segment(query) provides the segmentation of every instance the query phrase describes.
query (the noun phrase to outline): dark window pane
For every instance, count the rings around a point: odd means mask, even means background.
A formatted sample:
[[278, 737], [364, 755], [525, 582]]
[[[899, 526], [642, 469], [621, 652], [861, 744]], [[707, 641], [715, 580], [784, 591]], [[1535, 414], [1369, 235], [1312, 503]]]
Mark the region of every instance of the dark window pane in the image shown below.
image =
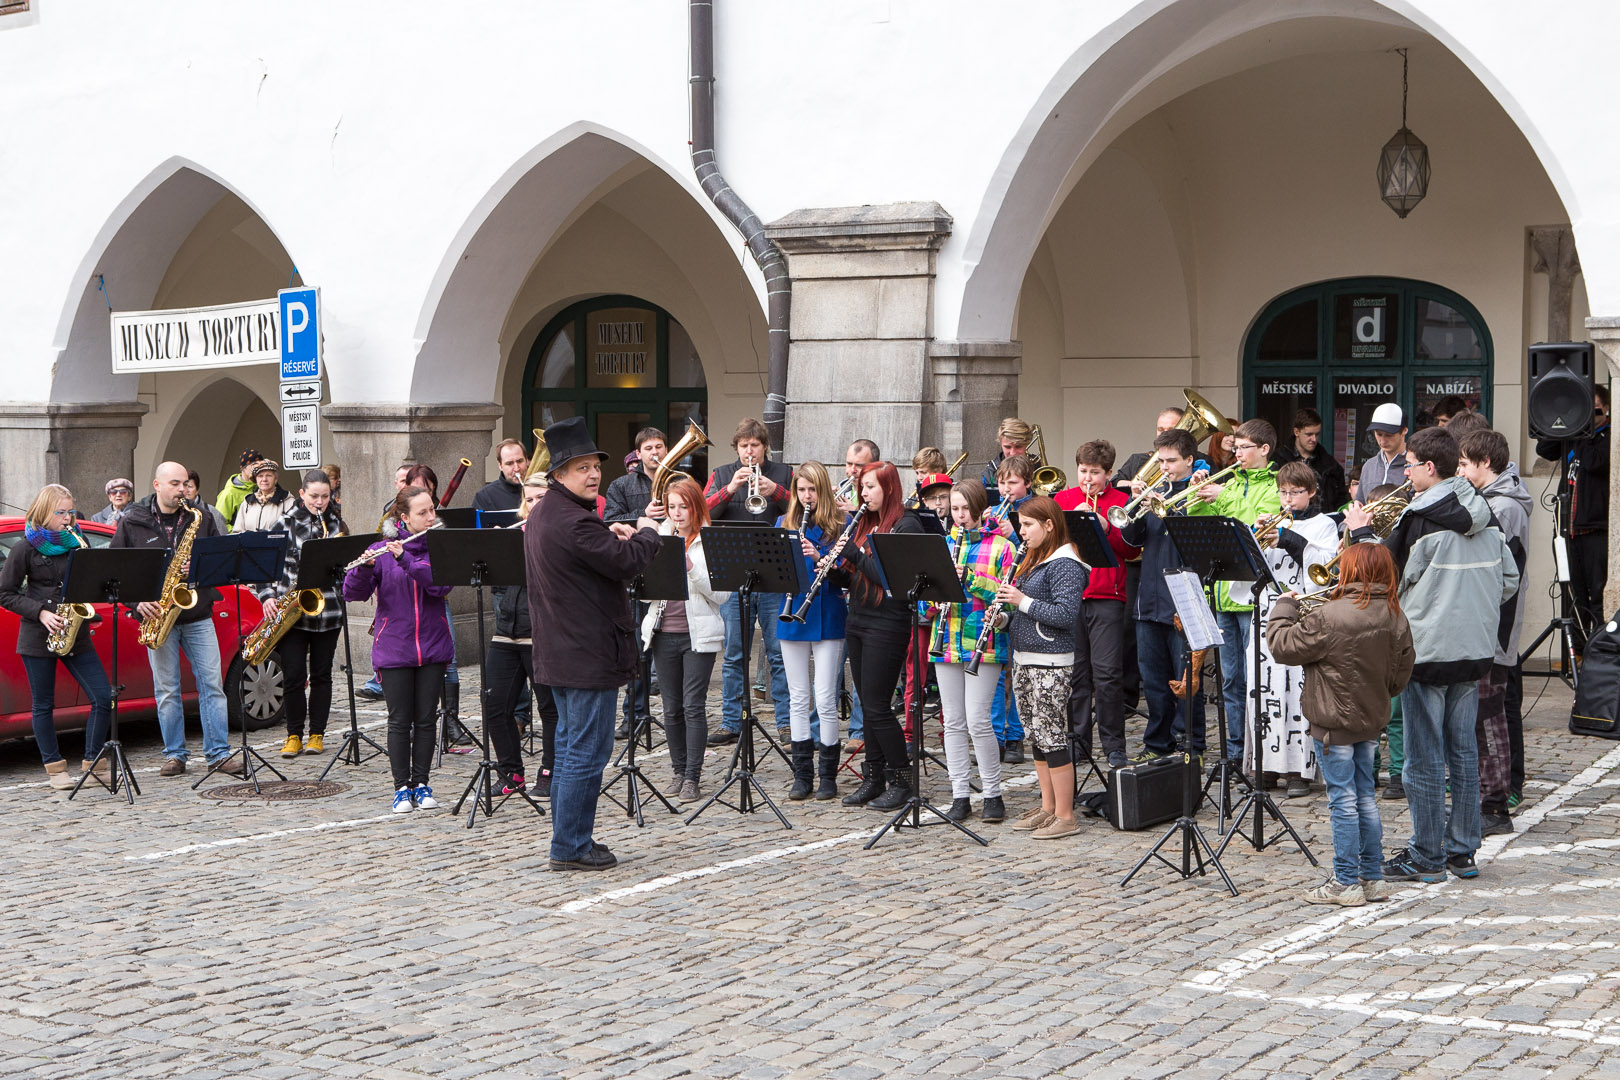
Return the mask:
[[1414, 380], [1414, 416], [1412, 426], [1413, 431], [1436, 424], [1436, 408], [1442, 400], [1452, 397], [1461, 398], [1468, 409], [1485, 412], [1481, 407], [1482, 399], [1483, 378], [1479, 375], [1462, 375], [1443, 374], [1439, 375], [1419, 375]]
[[1324, 432], [1324, 440], [1331, 434], [1331, 445], [1335, 457], [1348, 473], [1378, 451], [1376, 442], [1367, 428], [1375, 408], [1386, 402], [1399, 402], [1399, 379], [1393, 375], [1365, 375], [1361, 376], [1339, 376], [1332, 379], [1333, 398], [1331, 432]]
[[572, 389], [575, 385], [575, 372], [576, 360], [571, 328], [566, 327], [556, 333], [545, 350], [542, 361], [538, 366], [534, 386], [543, 389]]
[[1416, 302], [1416, 358], [1423, 360], [1478, 360], [1482, 358], [1481, 344], [1477, 333], [1462, 313], [1437, 300], [1418, 298]]
[[[1256, 379], [1256, 415], [1272, 424], [1282, 444], [1291, 446], [1295, 412], [1303, 407], [1315, 408], [1317, 400], [1317, 378], [1313, 376], [1276, 376]], [[1328, 432], [1323, 432], [1323, 444], [1328, 442]]]
[[1399, 338], [1398, 327], [1398, 294], [1369, 292], [1342, 294], [1334, 299], [1333, 359], [1343, 361], [1384, 361], [1394, 359]]
[[532, 414], [531, 426], [542, 430], [560, 421], [576, 415], [576, 406], [574, 402], [566, 401], [541, 401], [532, 403]]
[[643, 411], [627, 411], [623, 412], [600, 412], [596, 414], [596, 427], [595, 438], [597, 447], [609, 456], [602, 462], [602, 490], [605, 494], [606, 485], [627, 472], [626, 458], [635, 452], [634, 434], [647, 426], [651, 421], [650, 413]]
[[671, 318], [668, 322], [669, 334], [669, 353], [668, 386], [675, 388], [698, 388], [706, 386], [702, 363], [688, 334], [677, 321]]
[[1257, 359], [1264, 361], [1318, 360], [1318, 300], [1312, 299], [1289, 308], [1277, 315], [1264, 330], [1257, 349]]

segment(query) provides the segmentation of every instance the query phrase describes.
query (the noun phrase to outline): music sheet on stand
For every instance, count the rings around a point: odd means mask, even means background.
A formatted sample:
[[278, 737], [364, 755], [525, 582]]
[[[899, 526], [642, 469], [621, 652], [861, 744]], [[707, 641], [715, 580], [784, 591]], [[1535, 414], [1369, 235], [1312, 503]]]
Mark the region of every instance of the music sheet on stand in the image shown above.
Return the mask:
[[1200, 578], [1190, 570], [1165, 574], [1165, 579], [1190, 648], [1199, 650], [1224, 645], [1223, 635], [1216, 623]]

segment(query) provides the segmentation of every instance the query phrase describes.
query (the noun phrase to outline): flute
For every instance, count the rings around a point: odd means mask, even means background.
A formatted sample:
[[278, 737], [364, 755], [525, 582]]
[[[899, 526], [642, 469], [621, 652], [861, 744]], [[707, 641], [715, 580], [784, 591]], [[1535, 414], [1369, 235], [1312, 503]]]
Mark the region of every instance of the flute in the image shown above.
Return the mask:
[[[366, 551], [343, 567], [345, 572], [372, 563], [377, 557], [388, 552], [387, 544], [383, 546]], [[424, 531], [412, 535], [400, 543], [404, 544], [410, 544], [433, 530], [444, 527], [444, 521], [437, 520]]]

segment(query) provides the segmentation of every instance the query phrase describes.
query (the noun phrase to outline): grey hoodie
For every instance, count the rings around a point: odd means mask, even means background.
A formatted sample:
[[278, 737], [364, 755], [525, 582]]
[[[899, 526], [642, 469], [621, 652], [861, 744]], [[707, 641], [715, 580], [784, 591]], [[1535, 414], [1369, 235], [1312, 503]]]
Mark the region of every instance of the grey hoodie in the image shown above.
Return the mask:
[[[1529, 532], [1529, 517], [1533, 504], [1533, 497], [1522, 481], [1517, 464], [1510, 462], [1496, 480], [1479, 491], [1486, 498], [1518, 567], [1522, 579], [1527, 560]], [[1512, 666], [1517, 665], [1526, 595], [1526, 590], [1521, 586], [1511, 604], [1504, 604], [1494, 664]]]

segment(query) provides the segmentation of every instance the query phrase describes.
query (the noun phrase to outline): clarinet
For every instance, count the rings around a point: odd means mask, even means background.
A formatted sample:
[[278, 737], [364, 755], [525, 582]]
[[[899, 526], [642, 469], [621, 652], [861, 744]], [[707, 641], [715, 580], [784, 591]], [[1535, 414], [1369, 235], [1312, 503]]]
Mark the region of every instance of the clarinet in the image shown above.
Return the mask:
[[[970, 530], [954, 526], [950, 529], [947, 539], [954, 542], [954, 562], [959, 578], [966, 563], [970, 542]], [[929, 649], [930, 655], [942, 655], [944, 646], [943, 636], [945, 629], [946, 614], [944, 610], [945, 605], [940, 605], [940, 609], [930, 638]]]
[[[852, 536], [866, 508], [863, 502], [850, 517], [842, 533], [822, 561], [821, 567], [806, 593], [803, 601], [797, 610], [792, 612], [785, 610], [777, 616], [780, 623], [803, 623], [814, 598], [824, 583], [843, 549]], [[784, 601], [784, 609], [791, 600]]]
[[[964, 674], [972, 676], [977, 674], [983, 655], [989, 647], [994, 633], [1007, 625], [1008, 617], [1004, 611], [1005, 604], [998, 598], [989, 606], [984, 614], [980, 634], [964, 666]], [[1014, 549], [1012, 564], [1005, 578], [998, 582], [998, 587], [1010, 583], [1024, 554], [1026, 543], [1021, 540]]]

